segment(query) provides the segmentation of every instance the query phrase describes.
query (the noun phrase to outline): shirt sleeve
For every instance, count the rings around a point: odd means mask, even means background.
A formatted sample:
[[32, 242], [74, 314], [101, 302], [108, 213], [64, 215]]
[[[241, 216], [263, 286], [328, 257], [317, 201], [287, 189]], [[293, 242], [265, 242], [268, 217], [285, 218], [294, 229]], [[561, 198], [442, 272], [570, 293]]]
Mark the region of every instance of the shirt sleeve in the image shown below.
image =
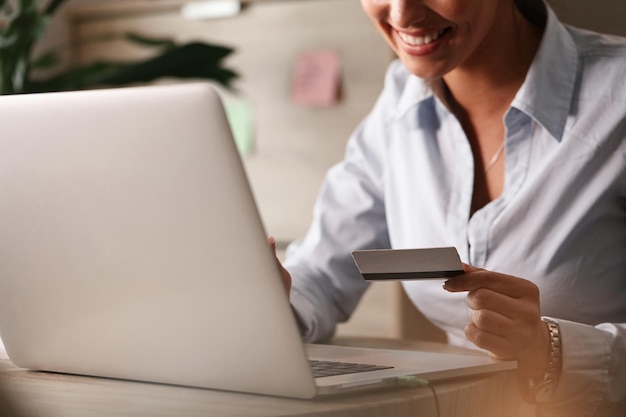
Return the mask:
[[358, 249], [390, 248], [384, 202], [385, 148], [387, 110], [395, 105], [388, 92], [394, 88], [390, 80], [395, 64], [392, 64], [388, 73], [385, 89], [371, 112], [350, 137], [343, 161], [329, 171], [317, 199], [310, 228], [304, 238], [291, 244], [288, 248], [284, 265], [292, 277], [291, 303], [297, 317], [305, 341], [310, 342], [324, 341], [332, 337], [337, 323], [347, 321], [368, 285], [359, 272], [351, 256], [351, 251]]
[[595, 326], [587, 325], [559, 319], [552, 319], [559, 323], [562, 341], [563, 359], [563, 367], [557, 390], [553, 398], [548, 403], [540, 405], [541, 415], [547, 417], [568, 415], [573, 416], [587, 416], [602, 417], [623, 416], [626, 408], [626, 324], [615, 324], [605, 323]]
[[337, 323], [347, 321], [368, 285], [361, 276], [349, 252], [356, 249], [389, 247], [383, 200], [381, 194], [377, 167], [371, 169], [375, 164], [364, 143], [364, 132], [362, 128], [351, 140], [345, 160], [330, 171], [321, 190], [314, 210], [313, 221], [305, 238], [290, 245], [287, 251], [285, 266], [292, 278], [291, 302], [300, 323], [305, 341], [311, 342], [327, 340], [332, 337]]

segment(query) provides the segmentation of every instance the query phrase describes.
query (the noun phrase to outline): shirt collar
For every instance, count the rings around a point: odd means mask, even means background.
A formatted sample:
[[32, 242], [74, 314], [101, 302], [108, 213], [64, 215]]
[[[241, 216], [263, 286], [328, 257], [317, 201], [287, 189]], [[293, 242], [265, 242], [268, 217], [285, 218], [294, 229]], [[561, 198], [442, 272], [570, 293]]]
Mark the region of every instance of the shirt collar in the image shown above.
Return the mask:
[[410, 74], [397, 106], [396, 110], [395, 119], [397, 120], [401, 118], [415, 106], [435, 96], [432, 86], [427, 82], [414, 75]]
[[561, 140], [571, 106], [578, 70], [578, 49], [566, 27], [560, 21], [548, 5], [548, 20], [541, 44], [524, 82], [513, 101], [512, 106], [526, 113], [546, 129], [557, 141]]
[[[560, 22], [550, 7], [546, 5], [548, 13], [546, 28], [539, 48], [522, 86], [513, 100], [512, 105], [530, 116], [540, 124], [557, 140], [561, 140], [571, 105], [578, 69], [578, 50], [571, 36], [564, 25]], [[414, 107], [430, 101], [436, 94], [430, 84], [414, 75], [410, 75], [397, 105], [395, 115], [396, 120], [404, 116]]]

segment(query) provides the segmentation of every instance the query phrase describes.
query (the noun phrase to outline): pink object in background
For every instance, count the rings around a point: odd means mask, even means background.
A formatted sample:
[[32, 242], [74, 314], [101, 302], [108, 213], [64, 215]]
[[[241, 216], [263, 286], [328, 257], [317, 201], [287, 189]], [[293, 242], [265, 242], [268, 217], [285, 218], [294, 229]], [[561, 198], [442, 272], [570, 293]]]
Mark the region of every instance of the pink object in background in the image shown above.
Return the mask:
[[301, 53], [297, 58], [295, 65], [292, 83], [291, 97], [293, 102], [297, 104], [317, 106], [328, 106], [336, 103], [339, 98], [341, 79], [341, 65], [339, 53], [333, 50], [320, 50]]

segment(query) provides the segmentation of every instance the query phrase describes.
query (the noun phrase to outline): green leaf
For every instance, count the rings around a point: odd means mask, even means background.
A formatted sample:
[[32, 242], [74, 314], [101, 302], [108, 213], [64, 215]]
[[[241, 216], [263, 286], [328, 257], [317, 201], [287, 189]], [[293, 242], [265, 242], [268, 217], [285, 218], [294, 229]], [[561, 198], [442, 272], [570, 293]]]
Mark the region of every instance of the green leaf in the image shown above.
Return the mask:
[[6, 36], [4, 35], [0, 35], [0, 50], [9, 48], [16, 44], [18, 38], [17, 34], [13, 34], [11, 35]]
[[[38, 8], [42, 0], [20, 0], [13, 2], [5, 0], [0, 0], [0, 7], [6, 18], [0, 28], [0, 94], [70, 90], [112, 85], [119, 85], [149, 82], [162, 77], [212, 79], [229, 88], [230, 84], [237, 74], [221, 65], [221, 60], [233, 52], [232, 48], [197, 42], [177, 46], [172, 39], [155, 38], [133, 33], [118, 35], [100, 36], [94, 41], [101, 41], [122, 36], [126, 41], [143, 46], [161, 49], [161, 53], [153, 58], [137, 62], [98, 62], [67, 70], [59, 74], [46, 78], [35, 78], [31, 73], [33, 69], [51, 69], [59, 64], [59, 51], [48, 51], [35, 57], [31, 57], [33, 48], [44, 34], [53, 15], [67, 0], [50, 0], [41, 12]], [[15, 11], [10, 7], [17, 4]]]
[[50, 69], [56, 66], [60, 63], [60, 59], [58, 51], [47, 51], [33, 58], [30, 63], [30, 69], [38, 69], [42, 70], [46, 69]]
[[100, 80], [96, 85], [110, 85], [119, 86], [138, 83], [147, 83], [162, 78], [197, 79], [208, 79], [216, 81], [228, 89], [232, 89], [231, 82], [239, 75], [234, 71], [216, 66], [199, 68], [194, 71], [185, 73], [182, 71], [169, 73], [161, 71], [151, 74], [148, 71], [144, 72], [145, 67], [140, 68], [134, 67], [129, 67], [121, 69], [113, 74]]
[[196, 78], [209, 78], [214, 79], [226, 87], [230, 87], [230, 82], [238, 76], [235, 72], [220, 67], [219, 62], [226, 56], [231, 53], [234, 49], [199, 43], [191, 43], [171, 49], [156, 57], [142, 62], [127, 65], [103, 79], [102, 83], [106, 84], [119, 85], [135, 83], [145, 83], [163, 77], [183, 78], [187, 79]]
[[229, 48], [199, 43], [193, 43], [173, 48], [156, 57], [136, 63], [99, 62], [71, 70], [47, 79], [31, 80], [25, 88], [29, 92], [59, 91], [90, 88], [104, 86], [117, 86], [140, 83], [146, 83], [164, 77], [168, 77], [188, 79], [209, 79], [214, 80], [226, 87], [231, 89], [231, 81], [237, 77], [236, 72], [219, 66], [219, 61], [233, 51]]
[[20, 0], [19, 3], [19, 9], [23, 11], [28, 10], [36, 10], [38, 5], [36, 0]]
[[135, 33], [130, 32], [124, 34], [124, 39], [128, 40], [129, 42], [148, 47], [165, 48], [172, 48], [176, 46], [175, 42], [169, 38], [155, 38], [149, 37]]
[[32, 9], [28, 10], [19, 10], [9, 21], [4, 33], [5, 37], [15, 36], [19, 37], [20, 44], [30, 44], [42, 37], [49, 23], [49, 18], [40, 14], [36, 9]]
[[11, 15], [5, 27], [3, 27], [2, 39], [0, 43], [0, 94], [6, 94], [23, 92], [28, 79], [30, 58], [34, 45], [44, 34], [49, 22], [49, 18], [41, 14], [36, 0], [21, 0], [16, 10]]
[[119, 64], [104, 62], [96, 62], [88, 65], [68, 70], [60, 74], [48, 78], [36, 79], [30, 79], [25, 87], [24, 92], [50, 92], [57, 91], [78, 90], [98, 85], [103, 77], [119, 68]]
[[44, 13], [49, 16], [53, 15], [60, 6], [64, 3], [65, 3], [65, 0], [51, 0], [48, 4], [44, 10]]

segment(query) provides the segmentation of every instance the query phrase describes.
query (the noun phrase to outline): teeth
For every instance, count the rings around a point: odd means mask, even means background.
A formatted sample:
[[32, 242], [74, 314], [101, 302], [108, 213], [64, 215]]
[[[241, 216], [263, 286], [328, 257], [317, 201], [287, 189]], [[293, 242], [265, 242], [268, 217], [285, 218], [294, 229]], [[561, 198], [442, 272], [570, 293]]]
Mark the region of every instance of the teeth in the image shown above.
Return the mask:
[[440, 30], [421, 36], [412, 36], [398, 31], [399, 36], [405, 43], [416, 46], [428, 44], [436, 40], [443, 34], [444, 30]]

